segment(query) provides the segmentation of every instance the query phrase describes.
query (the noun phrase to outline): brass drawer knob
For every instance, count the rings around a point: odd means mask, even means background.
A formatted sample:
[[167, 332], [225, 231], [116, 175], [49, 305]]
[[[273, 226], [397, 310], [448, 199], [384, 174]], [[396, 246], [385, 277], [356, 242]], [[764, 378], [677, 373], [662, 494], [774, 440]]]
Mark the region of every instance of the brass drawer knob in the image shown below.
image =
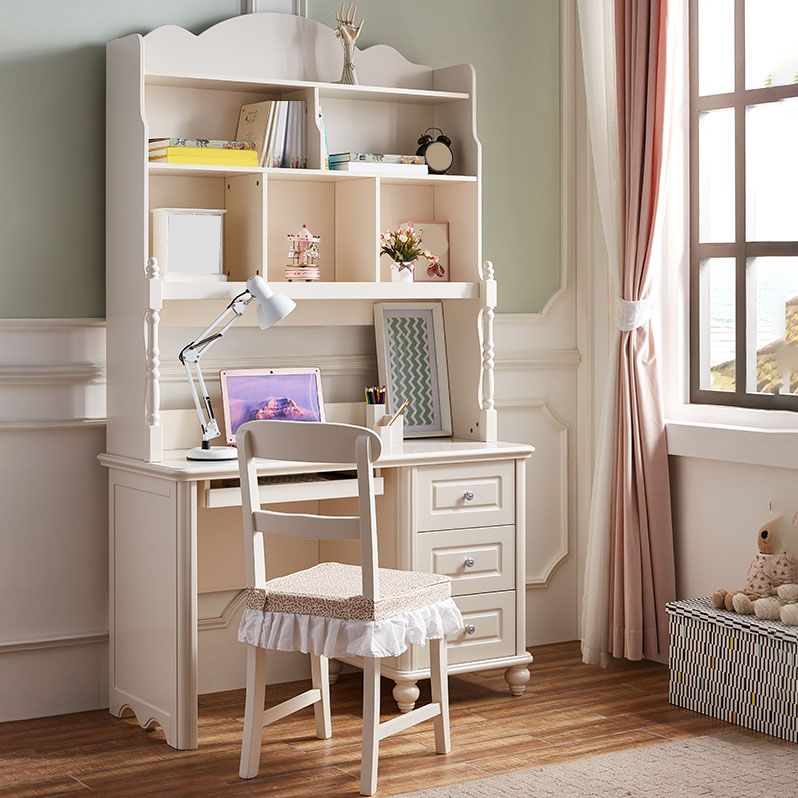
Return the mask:
[[475, 634], [476, 630], [476, 629], [475, 625], [471, 624], [469, 624], [465, 626], [465, 631], [466, 635], [471, 635]]
[[467, 557], [464, 562], [465, 567], [468, 568], [473, 568], [475, 564], [475, 559], [472, 557]]
[[463, 494], [463, 498], [467, 501], [472, 501], [475, 497], [474, 491], [468, 490]]

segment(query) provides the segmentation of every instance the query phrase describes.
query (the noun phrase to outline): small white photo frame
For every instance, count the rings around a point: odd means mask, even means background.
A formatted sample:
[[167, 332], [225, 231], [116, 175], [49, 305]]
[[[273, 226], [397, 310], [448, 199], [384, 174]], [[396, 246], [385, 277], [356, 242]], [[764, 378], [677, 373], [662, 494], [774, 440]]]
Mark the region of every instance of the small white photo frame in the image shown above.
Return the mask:
[[442, 274], [430, 270], [430, 262], [423, 256], [418, 257], [414, 270], [414, 282], [450, 282], [449, 224], [445, 221], [408, 221], [401, 224], [405, 226], [412, 226], [421, 236], [421, 248], [427, 250], [433, 255], [438, 257], [440, 266], [443, 272]]
[[411, 401], [404, 413], [404, 438], [444, 437], [452, 435], [452, 424], [442, 303], [377, 303], [375, 307], [375, 329], [379, 379], [387, 388], [388, 412], [395, 412], [406, 398]]
[[225, 281], [226, 277], [223, 270], [223, 221], [226, 211], [222, 209], [158, 208], [152, 210], [153, 225], [152, 230], [153, 255], [158, 261], [162, 278], [169, 281], [190, 280]]

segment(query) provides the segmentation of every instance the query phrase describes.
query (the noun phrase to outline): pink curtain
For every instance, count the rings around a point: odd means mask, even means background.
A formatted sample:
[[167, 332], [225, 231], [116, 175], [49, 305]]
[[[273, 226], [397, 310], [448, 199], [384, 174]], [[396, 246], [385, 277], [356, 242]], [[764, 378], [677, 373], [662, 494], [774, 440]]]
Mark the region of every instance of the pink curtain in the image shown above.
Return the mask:
[[619, 165], [618, 179], [620, 233], [619, 340], [610, 518], [609, 654], [635, 660], [668, 652], [666, 602], [675, 599], [674, 555], [666, 439], [649, 302], [654, 278], [650, 265], [654, 225], [659, 195], [662, 155], [665, 78], [666, 0], [615, 0], [615, 47]]

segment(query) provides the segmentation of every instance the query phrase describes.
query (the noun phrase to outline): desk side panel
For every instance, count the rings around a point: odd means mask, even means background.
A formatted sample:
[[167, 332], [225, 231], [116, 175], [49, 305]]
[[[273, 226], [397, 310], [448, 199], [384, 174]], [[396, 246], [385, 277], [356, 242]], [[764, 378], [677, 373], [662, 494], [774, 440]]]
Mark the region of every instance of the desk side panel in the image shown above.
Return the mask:
[[110, 559], [110, 712], [118, 717], [131, 708], [142, 727], [155, 722], [162, 726], [169, 741], [173, 743], [177, 713], [178, 616], [176, 574], [177, 570], [177, 483], [110, 469], [109, 473], [110, 527], [109, 553]]

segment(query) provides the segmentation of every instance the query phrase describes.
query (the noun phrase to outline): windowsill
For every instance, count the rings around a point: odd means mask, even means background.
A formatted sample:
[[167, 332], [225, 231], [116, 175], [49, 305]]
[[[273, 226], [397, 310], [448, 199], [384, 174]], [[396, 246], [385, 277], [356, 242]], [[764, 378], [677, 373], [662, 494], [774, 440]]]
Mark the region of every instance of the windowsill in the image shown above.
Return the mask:
[[669, 455], [774, 467], [798, 469], [798, 413], [716, 406], [682, 404], [672, 410], [666, 424]]

